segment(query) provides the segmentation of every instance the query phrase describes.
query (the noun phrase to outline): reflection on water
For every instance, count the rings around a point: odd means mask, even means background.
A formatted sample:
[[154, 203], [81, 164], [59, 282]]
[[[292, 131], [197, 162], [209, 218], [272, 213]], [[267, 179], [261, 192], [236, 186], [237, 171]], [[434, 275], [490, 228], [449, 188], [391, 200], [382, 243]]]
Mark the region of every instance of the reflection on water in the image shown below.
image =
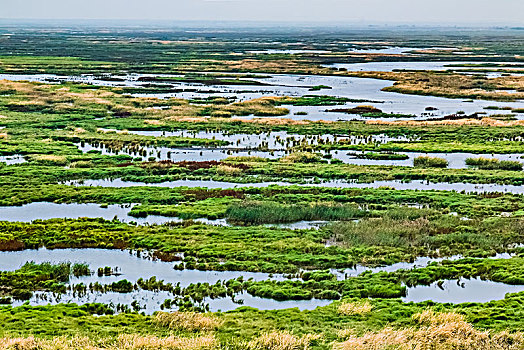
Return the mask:
[[17, 155], [13, 155], [11, 156], [0, 156], [0, 161], [1, 163], [5, 163], [7, 165], [12, 165], [25, 163], [26, 161], [23, 156]]
[[[20, 267], [26, 262], [33, 261], [37, 263], [48, 262], [58, 263], [62, 262], [87, 263], [93, 271], [108, 266], [114, 268], [118, 267], [119, 275], [105, 276], [92, 275], [72, 278], [68, 285], [74, 285], [82, 283], [86, 285], [96, 282], [103, 284], [108, 284], [125, 279], [134, 283], [140, 278], [147, 279], [154, 276], [159, 280], [169, 283], [178, 284], [182, 287], [186, 287], [193, 283], [206, 283], [213, 284], [217, 282], [241, 277], [245, 280], [252, 279], [256, 281], [271, 280], [284, 280], [284, 275], [235, 271], [215, 271], [177, 270], [173, 269], [174, 263], [163, 262], [158, 260], [142, 258], [128, 251], [93, 249], [64, 249], [54, 250], [41, 249], [16, 252], [0, 252], [0, 271], [13, 271]], [[157, 292], [142, 290], [138, 290], [131, 293], [88, 293], [84, 296], [79, 296], [69, 292], [57, 298], [50, 293], [36, 293], [30, 301], [31, 305], [41, 305], [61, 303], [90, 303], [94, 302], [130, 305], [133, 301], [137, 301], [143, 307], [143, 311], [149, 314], [160, 310], [160, 305], [167, 299], [172, 299], [173, 295], [167, 292]], [[332, 303], [328, 300], [279, 301], [254, 297], [246, 293], [235, 296], [236, 303], [227, 298], [204, 301], [209, 304], [211, 311], [228, 311], [243, 306], [255, 307], [261, 310], [283, 309], [297, 307], [302, 310], [311, 309]], [[242, 304], [238, 304], [238, 300], [243, 300]], [[23, 302], [17, 302], [13, 305], [19, 305]]]
[[[212, 284], [241, 277], [245, 280], [252, 279], [256, 281], [273, 280], [282, 281], [286, 278], [281, 274], [274, 274], [233, 271], [214, 271], [178, 270], [173, 268], [177, 263], [164, 262], [156, 259], [146, 252], [137, 253], [133, 251], [93, 249], [60, 249], [54, 250], [41, 249], [15, 252], [0, 252], [0, 271], [12, 271], [31, 261], [38, 263], [49, 262], [56, 263], [67, 262], [88, 264], [93, 271], [106, 267], [110, 267], [119, 274], [106, 276], [91, 275], [71, 278], [68, 286], [83, 284], [87, 286], [92, 283], [108, 284], [125, 279], [135, 284], [140, 278], [147, 279], [154, 277], [167, 283], [178, 285], [183, 288], [199, 282]], [[420, 302], [426, 300], [455, 303], [470, 302], [485, 302], [504, 298], [505, 293], [524, 291], [524, 286], [514, 286], [477, 279], [472, 280], [446, 281], [428, 286], [410, 287], [404, 301]], [[41, 305], [61, 303], [86, 303], [97, 302], [115, 305], [119, 304], [128, 305], [135, 301], [139, 303], [143, 311], [149, 314], [159, 310], [164, 300], [174, 298], [170, 293], [149, 291], [139, 289], [129, 293], [110, 293], [90, 292], [84, 295], [79, 295], [70, 291], [60, 296], [38, 291], [29, 302], [33, 305]], [[282, 302], [274, 300], [254, 297], [244, 292], [232, 298], [207, 299], [203, 301], [209, 305], [211, 311], [229, 311], [243, 305], [265, 310], [296, 308], [303, 310], [309, 310], [330, 304], [332, 300], [320, 300], [316, 299], [296, 301], [292, 300]], [[346, 274], [343, 278], [350, 278], [368, 270], [374, 272], [386, 271], [390, 272], [424, 266], [430, 262], [439, 261], [443, 259], [419, 258], [414, 263], [402, 263], [376, 268], [357, 267], [354, 274]], [[508, 254], [502, 254], [494, 258], [510, 258]], [[19, 305], [23, 302], [17, 301], [13, 305]], [[449, 259], [453, 260], [461, 257], [456, 256]], [[179, 258], [183, 259], [183, 254], [179, 254]]]
[[507, 293], [515, 293], [524, 291], [524, 285], [512, 285], [490, 281], [485, 281], [478, 278], [473, 279], [447, 280], [441, 282], [435, 282], [428, 286], [407, 287], [407, 296], [401, 299], [405, 302], [420, 302], [429, 300], [441, 303], [452, 303], [456, 304], [460, 303], [473, 302], [483, 303], [495, 300], [499, 300], [503, 299]]
[[[136, 218], [128, 215], [133, 205], [114, 205], [102, 206], [92, 203], [85, 204], [71, 203], [64, 203], [60, 204], [48, 202], [35, 202], [19, 206], [8, 206], [0, 207], [0, 221], [23, 222], [31, 222], [36, 220], [61, 219], [65, 218], [70, 219], [85, 218], [102, 218], [107, 220], [111, 220], [115, 218], [123, 222], [135, 222], [140, 225], [151, 224], [162, 224], [170, 222], [178, 222], [182, 221], [181, 219], [154, 215], [150, 215], [145, 218]], [[204, 223], [214, 224], [213, 221], [205, 219], [197, 219], [193, 221], [201, 221]]]

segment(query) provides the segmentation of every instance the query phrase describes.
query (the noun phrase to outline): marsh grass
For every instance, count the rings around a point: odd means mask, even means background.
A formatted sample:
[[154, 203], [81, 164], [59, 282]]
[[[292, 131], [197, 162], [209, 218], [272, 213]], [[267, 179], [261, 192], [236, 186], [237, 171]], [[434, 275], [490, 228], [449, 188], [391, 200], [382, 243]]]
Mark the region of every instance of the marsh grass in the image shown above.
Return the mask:
[[325, 203], [282, 204], [275, 202], [264, 202], [251, 201], [232, 205], [227, 209], [226, 214], [229, 221], [237, 223], [256, 225], [274, 223], [282, 223], [302, 221], [323, 220], [328, 221], [349, 220], [359, 218], [365, 215], [365, 211], [361, 210], [358, 206], [349, 204]]
[[430, 234], [432, 227], [431, 222], [425, 218], [418, 218], [414, 220], [407, 219], [395, 219], [384, 217], [386, 218], [372, 218], [360, 221], [358, 223], [352, 222], [336, 223], [331, 226], [331, 230], [334, 236], [343, 241], [345, 245], [352, 246], [382, 246], [403, 247], [420, 244]]

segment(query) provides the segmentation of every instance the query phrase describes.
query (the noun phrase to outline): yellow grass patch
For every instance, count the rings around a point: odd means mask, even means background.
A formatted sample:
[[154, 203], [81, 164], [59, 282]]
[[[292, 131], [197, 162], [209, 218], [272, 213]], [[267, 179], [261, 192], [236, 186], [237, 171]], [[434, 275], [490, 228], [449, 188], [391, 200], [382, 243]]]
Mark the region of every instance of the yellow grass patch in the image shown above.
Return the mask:
[[165, 338], [160, 338], [153, 336], [121, 335], [118, 339], [118, 344], [116, 349], [129, 350], [178, 350], [209, 350], [218, 348], [218, 342], [213, 335], [191, 338], [184, 338], [172, 336]]
[[274, 332], [270, 333], [267, 333], [251, 341], [247, 345], [247, 349], [252, 350], [308, 350], [312, 341], [321, 337], [319, 336], [310, 334], [300, 337], [291, 334], [287, 332]]
[[341, 304], [338, 308], [338, 313], [348, 316], [357, 315], [363, 315], [371, 312], [373, 308], [373, 305], [367, 300], [362, 300], [364, 301], [350, 302], [346, 302]]
[[217, 328], [222, 323], [215, 316], [192, 312], [176, 312], [171, 312], [173, 313], [160, 312], [155, 315], [154, 322], [160, 325], [173, 329], [182, 329], [192, 331], [209, 331]]
[[497, 333], [477, 330], [470, 324], [466, 322], [463, 316], [453, 313], [435, 313], [431, 311], [425, 311], [413, 316], [414, 320], [419, 323], [419, 328], [409, 328], [396, 330], [389, 327], [377, 332], [370, 332], [360, 336], [352, 335], [350, 331], [344, 332], [339, 332], [339, 335], [347, 335], [348, 339], [343, 342], [334, 344], [333, 350], [376, 350], [383, 349], [410, 350], [414, 349], [421, 350], [453, 350], [457, 349], [466, 350], [518, 350], [524, 348], [524, 337], [523, 333], [510, 334], [506, 332]]
[[51, 339], [40, 339], [32, 337], [24, 338], [0, 338], [0, 349], [5, 350], [209, 350], [218, 349], [218, 341], [212, 336], [206, 336], [191, 338], [184, 338], [172, 336], [164, 338], [152, 336], [126, 335], [120, 335], [116, 342], [100, 341], [96, 342], [85, 337], [74, 337], [70, 338], [62, 337], [58, 337]]
[[65, 156], [51, 155], [35, 155], [33, 158], [37, 161], [53, 163], [59, 164], [63, 164], [67, 163], [67, 159]]
[[96, 130], [97, 132], [106, 134], [109, 133], [124, 134], [128, 134], [128, 130], [109, 129], [108, 129], [98, 128]]
[[161, 121], [157, 120], [153, 120], [147, 119], [149, 120], [144, 120], [145, 125], [146, 124], [153, 125], [161, 125], [165, 124]]
[[216, 170], [218, 174], [225, 175], [239, 175], [242, 173], [242, 169], [239, 168], [226, 165], [218, 165]]

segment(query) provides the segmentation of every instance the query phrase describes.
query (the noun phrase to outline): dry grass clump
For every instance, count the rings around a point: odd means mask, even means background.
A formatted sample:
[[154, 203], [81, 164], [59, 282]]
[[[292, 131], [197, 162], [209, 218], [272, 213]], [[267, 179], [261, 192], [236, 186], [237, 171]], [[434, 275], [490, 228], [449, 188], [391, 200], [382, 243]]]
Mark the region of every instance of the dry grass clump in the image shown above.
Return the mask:
[[89, 338], [85, 337], [71, 337], [73, 338], [58, 337], [51, 339], [39, 339], [32, 337], [26, 338], [0, 338], [0, 349], [11, 350], [74, 350], [92, 350], [111, 349], [108, 347], [101, 345], [96, 346]]
[[363, 315], [371, 312], [373, 308], [373, 306], [368, 300], [364, 300], [362, 301], [350, 302], [346, 302], [341, 304], [338, 309], [338, 313], [344, 315], [348, 316], [357, 315]]
[[287, 163], [314, 163], [319, 162], [321, 161], [321, 157], [317, 154], [308, 152], [294, 152], [280, 159], [280, 162]]
[[145, 125], [146, 124], [153, 125], [162, 125], [165, 124], [161, 121], [159, 120], [144, 120]]
[[114, 133], [119, 134], [127, 134], [129, 133], [128, 130], [109, 129], [99, 128], [98, 128], [97, 127], [96, 132], [106, 134], [110, 134]]
[[282, 332], [273, 332], [264, 334], [259, 337], [252, 340], [245, 346], [250, 350], [308, 350], [312, 341], [317, 339], [321, 336], [309, 334], [299, 337], [284, 331]]
[[121, 350], [202, 350], [218, 349], [219, 344], [215, 337], [211, 335], [192, 338], [184, 338], [172, 336], [164, 338], [160, 338], [153, 336], [123, 335], [119, 335], [118, 342], [116, 349]]
[[210, 331], [215, 329], [222, 324], [220, 320], [213, 316], [203, 314], [194, 312], [176, 312], [171, 312], [173, 313], [161, 312], [156, 313], [154, 320], [156, 324], [167, 327], [171, 329], [182, 329], [190, 331]]
[[226, 165], [218, 165], [216, 170], [218, 174], [225, 175], [240, 175], [243, 171], [243, 170], [237, 167], [234, 167]]
[[48, 154], [43, 154], [45, 155], [36, 155], [32, 158], [36, 161], [43, 163], [58, 165], [63, 165], [67, 164], [67, 159], [65, 156], [61, 156]]
[[250, 162], [265, 162], [269, 161], [269, 159], [258, 156], [231, 156], [224, 159], [224, 162], [230, 161], [233, 162], [243, 162], [241, 163]]
[[431, 350], [435, 349], [444, 350], [454, 350], [458, 349], [465, 350], [518, 350], [524, 348], [524, 337], [523, 333], [510, 334], [506, 332], [495, 333], [477, 330], [470, 324], [466, 322], [463, 316], [453, 313], [438, 313], [428, 310], [413, 316], [414, 320], [419, 323], [420, 327], [395, 330], [391, 328], [386, 328], [378, 332], [370, 332], [360, 336], [355, 336], [346, 331], [345, 335], [350, 335], [346, 341], [334, 344], [333, 349], [338, 350], [378, 350], [385, 349], [408, 350]]
[[184, 338], [172, 336], [161, 338], [154, 336], [124, 335], [120, 335], [115, 343], [106, 343], [102, 342], [96, 343], [88, 338], [84, 337], [75, 337], [71, 338], [57, 337], [49, 340], [45, 339], [38, 339], [33, 337], [23, 338], [0, 338], [0, 349], [5, 350], [209, 350], [218, 349], [219, 344], [215, 337], [210, 335], [206, 336], [191, 338]]
[[446, 313], [437, 313], [430, 309], [428, 309], [420, 313], [414, 314], [412, 317], [413, 320], [422, 325], [439, 325], [452, 323], [457, 322], [465, 322], [464, 316], [460, 314], [450, 312]]
[[70, 165], [71, 168], [89, 168], [93, 167], [93, 163], [90, 161], [75, 161], [77, 162], [72, 162]]

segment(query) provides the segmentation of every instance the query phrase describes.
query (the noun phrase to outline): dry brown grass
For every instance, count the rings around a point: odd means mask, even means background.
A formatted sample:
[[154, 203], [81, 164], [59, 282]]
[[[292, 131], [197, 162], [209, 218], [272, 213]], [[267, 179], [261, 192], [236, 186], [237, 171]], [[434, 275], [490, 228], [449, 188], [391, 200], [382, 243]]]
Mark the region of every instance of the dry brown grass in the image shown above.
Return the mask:
[[364, 301], [350, 302], [346, 302], [341, 304], [338, 308], [338, 313], [344, 315], [348, 316], [357, 315], [362, 315], [367, 314], [371, 312], [373, 308], [373, 305], [367, 300], [362, 300]]
[[259, 337], [254, 339], [247, 344], [246, 348], [250, 350], [309, 350], [311, 341], [318, 339], [319, 335], [313, 335], [309, 334], [301, 337], [296, 336], [287, 332], [274, 332], [270, 333], [266, 333]]
[[318, 162], [321, 160], [320, 156], [314, 153], [308, 152], [295, 152], [283, 157], [278, 160], [283, 163], [313, 163]]
[[202, 350], [218, 349], [219, 344], [215, 337], [211, 335], [192, 338], [184, 338], [172, 336], [165, 338], [160, 338], [153, 336], [121, 335], [118, 339], [118, 344], [116, 349], [121, 350]]
[[438, 313], [428, 310], [413, 316], [414, 320], [419, 324], [419, 328], [411, 328], [396, 330], [388, 327], [378, 332], [370, 332], [360, 336], [352, 335], [350, 331], [338, 333], [349, 337], [346, 341], [334, 344], [333, 350], [380, 350], [384, 349], [409, 350], [453, 350], [520, 350], [524, 348], [524, 337], [523, 333], [511, 334], [504, 332], [496, 333], [474, 329], [472, 325], [466, 322], [463, 316], [455, 313]]
[[144, 120], [145, 125], [146, 124], [153, 125], [162, 125], [165, 123], [159, 120], [155, 120], [147, 119], [148, 120]]
[[213, 316], [192, 312], [177, 312], [179, 311], [170, 313], [164, 312], [159, 312], [155, 315], [154, 322], [159, 325], [173, 329], [193, 331], [210, 331], [215, 329], [221, 325], [220, 320]]
[[220, 64], [227, 66], [228, 69], [232, 69], [244, 71], [259, 72], [272, 72], [276, 73], [281, 72], [283, 73], [292, 71], [295, 72], [318, 74], [328, 74], [330, 70], [322, 67], [314, 66], [304, 61], [287, 59], [279, 60], [269, 60], [245, 59], [244, 60], [232, 61], [221, 61]]
[[[436, 72], [421, 72], [344, 72], [345, 75], [388, 80], [395, 81], [394, 85], [386, 88], [383, 90], [403, 93], [453, 97], [474, 98], [501, 100], [515, 100], [524, 98], [524, 76], [513, 76], [493, 78], [489, 79], [479, 78], [470, 75]], [[503, 90], [508, 89], [517, 90], [517, 92], [508, 92]]]
[[35, 161], [39, 161], [49, 163], [59, 164], [63, 164], [67, 163], [67, 158], [64, 156], [54, 155], [48, 154], [50, 155], [34, 155], [33, 158]]
[[243, 170], [237, 167], [234, 167], [226, 165], [218, 165], [216, 170], [218, 174], [225, 175], [238, 175], [242, 174]]
[[227, 161], [234, 162], [248, 163], [251, 162], [267, 162], [268, 160], [269, 159], [258, 156], [231, 156], [224, 159], [224, 162], [229, 162]]
[[40, 339], [32, 337], [24, 338], [0, 338], [0, 349], [5, 350], [209, 350], [218, 349], [219, 344], [215, 337], [211, 335], [192, 338], [184, 338], [172, 336], [161, 338], [154, 336], [124, 335], [120, 335], [116, 342], [93, 341], [85, 337], [76, 337], [70, 338], [62, 337], [58, 337], [51, 339]]

